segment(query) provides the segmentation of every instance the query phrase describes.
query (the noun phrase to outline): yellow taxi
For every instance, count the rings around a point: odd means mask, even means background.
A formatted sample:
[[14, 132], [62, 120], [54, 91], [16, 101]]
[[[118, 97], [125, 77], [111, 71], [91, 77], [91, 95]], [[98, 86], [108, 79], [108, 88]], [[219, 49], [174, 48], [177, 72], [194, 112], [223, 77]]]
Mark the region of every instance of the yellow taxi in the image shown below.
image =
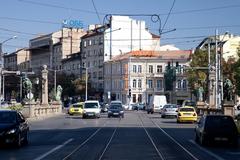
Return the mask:
[[79, 103], [75, 103], [70, 106], [68, 112], [69, 115], [79, 114], [82, 115], [83, 113], [83, 108], [84, 102], [77, 102]]
[[180, 107], [177, 112], [178, 112], [177, 117], [177, 123], [184, 122], [197, 122], [197, 115], [196, 111], [194, 107], [186, 106], [184, 107]]

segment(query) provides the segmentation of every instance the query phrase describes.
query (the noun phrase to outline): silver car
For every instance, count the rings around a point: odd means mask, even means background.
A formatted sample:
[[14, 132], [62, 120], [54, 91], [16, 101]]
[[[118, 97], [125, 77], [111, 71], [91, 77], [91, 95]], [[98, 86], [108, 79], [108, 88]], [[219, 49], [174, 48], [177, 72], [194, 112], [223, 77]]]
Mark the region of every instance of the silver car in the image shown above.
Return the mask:
[[171, 117], [169, 116], [177, 117], [177, 113], [178, 107], [176, 104], [166, 104], [162, 109], [161, 113], [161, 117], [164, 118], [167, 116], [168, 116]]

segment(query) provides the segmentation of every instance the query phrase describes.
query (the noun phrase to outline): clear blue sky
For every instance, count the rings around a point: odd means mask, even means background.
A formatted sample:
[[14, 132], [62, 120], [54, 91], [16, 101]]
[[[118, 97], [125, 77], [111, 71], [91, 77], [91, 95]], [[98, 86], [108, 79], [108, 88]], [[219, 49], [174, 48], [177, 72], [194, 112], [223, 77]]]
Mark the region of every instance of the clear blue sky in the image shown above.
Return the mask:
[[[19, 48], [28, 46], [29, 39], [33, 38], [35, 34], [47, 34], [56, 31], [60, 29], [62, 20], [70, 18], [71, 19], [75, 19], [82, 20], [85, 26], [92, 24], [100, 23], [93, 6], [92, 0], [11, 0], [6, 1], [1, 1], [0, 10], [0, 42], [12, 36], [17, 35], [17, 39], [9, 41], [3, 45], [3, 52], [11, 52]], [[239, 18], [240, 4], [240, 0], [176, 0], [171, 13], [164, 29], [166, 30], [176, 28], [176, 31], [168, 33], [162, 35], [161, 44], [172, 44], [181, 49], [188, 49], [195, 48], [198, 43], [206, 36], [213, 35], [215, 34], [215, 29], [218, 28], [220, 34], [228, 31], [236, 35], [240, 35], [240, 23]], [[173, 3], [173, 0], [94, 0], [95, 5], [99, 14], [102, 24], [105, 14], [160, 14], [162, 24], [164, 24], [168, 13]], [[151, 22], [150, 17], [134, 17], [138, 19], [145, 20], [147, 25], [155, 34], [160, 24]]]

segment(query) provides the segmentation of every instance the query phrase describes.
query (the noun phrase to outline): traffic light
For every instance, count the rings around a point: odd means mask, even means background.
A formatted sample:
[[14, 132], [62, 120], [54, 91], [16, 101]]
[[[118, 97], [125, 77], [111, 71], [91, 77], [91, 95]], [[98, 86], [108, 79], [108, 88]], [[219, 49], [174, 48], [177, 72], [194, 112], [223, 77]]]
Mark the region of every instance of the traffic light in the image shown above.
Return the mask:
[[129, 89], [129, 97], [131, 97], [131, 89]]
[[179, 66], [179, 62], [177, 60], [176, 65], [177, 69]]

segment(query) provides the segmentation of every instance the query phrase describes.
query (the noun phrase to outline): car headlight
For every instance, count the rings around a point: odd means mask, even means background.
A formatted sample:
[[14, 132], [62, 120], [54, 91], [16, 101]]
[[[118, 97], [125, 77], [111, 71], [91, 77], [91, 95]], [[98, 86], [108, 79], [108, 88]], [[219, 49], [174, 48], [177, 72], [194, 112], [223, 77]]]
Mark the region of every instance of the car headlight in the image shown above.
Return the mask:
[[9, 134], [14, 134], [16, 132], [16, 128], [10, 130], [6, 133]]
[[108, 113], [112, 113], [112, 111], [108, 111]]
[[123, 113], [125, 111], [120, 111], [120, 113]]

